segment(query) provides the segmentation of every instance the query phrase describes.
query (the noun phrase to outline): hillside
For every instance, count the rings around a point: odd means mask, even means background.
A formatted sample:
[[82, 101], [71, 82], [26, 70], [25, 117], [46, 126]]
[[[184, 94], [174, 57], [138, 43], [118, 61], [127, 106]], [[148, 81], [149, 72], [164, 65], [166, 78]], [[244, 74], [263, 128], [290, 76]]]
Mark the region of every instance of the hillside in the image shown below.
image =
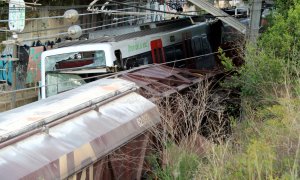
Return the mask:
[[[300, 57], [300, 1], [295, 1], [284, 2], [279, 0], [276, 4], [276, 9], [269, 17], [269, 25], [266, 31], [261, 35], [257, 45], [247, 44], [243, 54], [245, 62], [241, 68], [235, 68], [228, 59], [223, 57], [223, 63], [233, 75], [222, 83], [224, 89], [238, 90], [241, 99], [240, 116], [228, 116], [224, 110], [218, 117], [226, 117], [230, 124], [230, 131], [224, 139], [224, 132], [219, 129], [224, 125], [219, 122], [219, 128], [211, 128], [210, 135], [206, 136], [206, 140], [197, 135], [179, 144], [173, 141], [168, 140], [166, 144], [165, 156], [167, 156], [166, 165], [155, 172], [155, 177], [162, 179], [299, 179], [300, 172], [299, 168], [300, 162], [300, 93], [299, 61]], [[198, 111], [205, 115], [204, 111], [211, 111], [210, 101], [200, 101], [205, 103], [198, 105]], [[197, 95], [198, 99], [205, 97], [212, 92], [209, 88]], [[187, 114], [191, 113], [191, 108], [181, 109]], [[195, 123], [201, 125], [202, 121], [193, 119]], [[201, 128], [194, 131], [198, 134], [203, 132]], [[184, 106], [188, 107], [187, 102], [179, 101]]]

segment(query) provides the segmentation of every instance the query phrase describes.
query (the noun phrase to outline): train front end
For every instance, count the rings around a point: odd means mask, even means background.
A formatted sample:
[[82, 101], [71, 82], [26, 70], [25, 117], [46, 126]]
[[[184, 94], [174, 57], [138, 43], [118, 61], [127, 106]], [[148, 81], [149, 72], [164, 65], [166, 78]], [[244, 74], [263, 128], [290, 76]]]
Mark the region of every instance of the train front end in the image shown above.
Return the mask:
[[55, 49], [47, 51], [42, 53], [41, 64], [41, 95], [42, 99], [75, 88], [84, 84], [95, 80], [105, 76], [110, 72], [112, 72], [114, 67], [111, 46], [109, 43], [103, 43], [99, 44], [93, 44], [72, 46]]

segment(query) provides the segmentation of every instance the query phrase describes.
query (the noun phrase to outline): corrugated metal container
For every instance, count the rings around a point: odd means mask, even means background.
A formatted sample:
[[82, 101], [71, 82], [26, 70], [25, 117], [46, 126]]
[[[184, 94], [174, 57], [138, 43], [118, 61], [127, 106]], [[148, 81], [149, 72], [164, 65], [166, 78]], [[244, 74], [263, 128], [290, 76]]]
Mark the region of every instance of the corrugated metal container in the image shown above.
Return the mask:
[[136, 88], [135, 84], [121, 79], [102, 79], [72, 90], [29, 105], [6, 112], [1, 114], [0, 119], [0, 148], [0, 179], [62, 179], [76, 173], [98, 161], [100, 159], [117, 148], [126, 144], [149, 128], [160, 122], [160, 117], [155, 105], [148, 100], [134, 92]]

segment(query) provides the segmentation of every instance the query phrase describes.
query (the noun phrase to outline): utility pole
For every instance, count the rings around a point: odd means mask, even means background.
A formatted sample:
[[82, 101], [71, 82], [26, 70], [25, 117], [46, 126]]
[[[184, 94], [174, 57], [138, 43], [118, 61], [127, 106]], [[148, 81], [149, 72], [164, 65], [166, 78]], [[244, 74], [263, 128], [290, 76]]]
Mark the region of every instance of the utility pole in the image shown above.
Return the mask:
[[262, 0], [253, 0], [250, 13], [250, 27], [248, 31], [248, 35], [249, 41], [253, 43], [254, 44], [256, 44], [258, 36], [259, 36], [259, 30], [260, 26], [261, 16]]

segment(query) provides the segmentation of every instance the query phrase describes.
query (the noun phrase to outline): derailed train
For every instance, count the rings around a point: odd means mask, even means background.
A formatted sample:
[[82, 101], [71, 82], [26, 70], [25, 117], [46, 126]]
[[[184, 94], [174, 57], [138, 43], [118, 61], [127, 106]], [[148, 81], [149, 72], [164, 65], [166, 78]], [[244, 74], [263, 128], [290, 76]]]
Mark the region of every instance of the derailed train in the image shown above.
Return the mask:
[[[113, 174], [131, 179], [140, 179], [142, 172], [140, 167], [144, 166], [144, 157], [147, 153], [146, 149], [152, 136], [144, 134], [146, 129], [156, 126], [160, 121], [159, 113], [155, 105], [135, 92], [138, 87], [133, 83], [119, 79], [103, 79], [85, 85], [75, 89], [37, 102], [2, 114], [0, 122], [0, 169], [1, 179], [63, 179], [67, 178], [82, 179], [111, 179]], [[43, 53], [42, 58], [42, 64], [44, 84], [56, 82], [70, 78], [110, 72], [116, 69], [126, 69], [145, 64], [165, 62], [214, 52], [219, 44], [221, 23], [217, 22], [202, 22], [193, 24], [188, 20], [178, 20], [163, 24], [158, 24], [141, 27], [139, 31], [113, 37], [104, 37], [100, 39], [87, 40], [84, 44], [80, 41], [62, 45], [63, 47]], [[174, 65], [188, 67], [192, 65], [198, 68], [209, 68], [214, 66], [215, 61], [213, 56], [208, 56], [188, 64], [180, 63]], [[101, 159], [109, 153], [116, 150], [133, 139], [135, 140], [132, 145], [134, 150], [128, 144], [127, 149], [120, 149], [121, 156], [114, 159]], [[133, 173], [129, 173], [126, 167], [132, 164], [124, 164], [123, 158], [138, 154], [139, 158], [130, 161], [138, 168]], [[60, 89], [56, 86], [56, 94], [67, 89]], [[111, 173], [107, 174], [106, 169], [110, 169]]]
[[[165, 63], [186, 58], [190, 58], [188, 61], [182, 61], [172, 65], [183, 67], [202, 69], [208, 69], [214, 67], [216, 63], [215, 56], [211, 53], [216, 51], [221, 43], [222, 33], [222, 24], [219, 20], [205, 21], [195, 18], [184, 18], [162, 22], [146, 24], [130, 28], [120, 28], [117, 30], [104, 30], [100, 37], [66, 43], [62, 43], [59, 48], [47, 51], [42, 53], [41, 65], [42, 91], [42, 99], [76, 87], [86, 82], [80, 78], [103, 73], [112, 72], [119, 70], [128, 69], [142, 65], [156, 63]], [[208, 55], [203, 57], [191, 58], [198, 55]]]
[[[132, 82], [121, 79], [113, 78], [115, 79], [103, 79], [95, 81], [80, 87], [16, 109], [2, 113], [0, 117], [0, 180], [23, 179], [118, 179], [121, 175], [123, 179], [140, 179], [142, 172], [138, 169], [143, 169], [144, 163], [145, 149], [151, 149], [148, 142], [151, 135], [145, 130], [152, 127], [161, 122], [158, 110], [153, 103], [140, 95], [136, 91], [138, 87]], [[109, 156], [107, 155], [115, 151], [123, 151], [114, 153], [115, 155], [120, 154], [121, 158]], [[135, 159], [128, 158], [126, 158], [134, 155]]]

